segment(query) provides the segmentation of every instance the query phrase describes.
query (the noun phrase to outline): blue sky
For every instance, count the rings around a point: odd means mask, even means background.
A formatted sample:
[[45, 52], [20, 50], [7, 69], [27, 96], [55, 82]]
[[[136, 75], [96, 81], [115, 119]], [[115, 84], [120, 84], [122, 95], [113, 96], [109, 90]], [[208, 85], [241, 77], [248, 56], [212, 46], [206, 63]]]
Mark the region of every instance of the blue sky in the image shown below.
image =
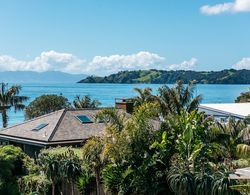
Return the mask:
[[153, 68], [168, 69], [219, 70], [232, 67], [250, 69], [250, 0], [244, 0], [123, 0], [35, 0], [2, 0], [0, 6], [0, 71], [11, 70], [32, 70], [36, 71], [57, 70], [73, 73], [107, 74], [121, 70], [146, 69]]

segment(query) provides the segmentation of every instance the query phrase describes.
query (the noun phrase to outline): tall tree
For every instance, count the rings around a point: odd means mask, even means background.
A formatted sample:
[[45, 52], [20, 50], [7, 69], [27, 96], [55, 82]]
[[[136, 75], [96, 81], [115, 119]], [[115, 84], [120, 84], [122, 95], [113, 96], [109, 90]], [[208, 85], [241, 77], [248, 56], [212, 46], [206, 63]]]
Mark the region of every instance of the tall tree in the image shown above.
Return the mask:
[[160, 105], [161, 109], [163, 115], [172, 114], [176, 114], [180, 115], [182, 111], [185, 111], [190, 112], [198, 108], [198, 106], [203, 96], [194, 94], [195, 92], [196, 86], [195, 81], [189, 81], [189, 83], [185, 86], [183, 82], [184, 81], [179, 80], [172, 88], [170, 88], [166, 85], [160, 88], [159, 87], [158, 101]]
[[152, 93], [152, 89], [148, 87], [143, 89], [139, 88], [134, 88], [134, 91], [138, 93], [138, 95], [137, 96], [133, 98], [134, 104], [135, 106], [139, 106], [143, 104], [144, 103], [149, 102], [153, 102], [155, 101], [155, 97]]
[[103, 149], [103, 143], [101, 138], [97, 137], [92, 137], [94, 138], [89, 139], [83, 148], [83, 159], [89, 166], [93, 171], [95, 176], [96, 182], [96, 189], [97, 195], [100, 195], [101, 193], [101, 170], [103, 163], [102, 165], [101, 153]]
[[21, 86], [17, 85], [14, 85], [10, 87], [7, 86], [9, 85], [5, 83], [1, 83], [0, 86], [0, 110], [2, 117], [2, 123], [4, 128], [7, 127], [8, 123], [8, 118], [7, 111], [11, 108], [13, 107], [15, 111], [19, 110], [23, 110], [25, 107], [24, 102], [28, 100], [28, 97], [24, 96], [20, 96], [19, 94], [21, 90]]
[[59, 96], [57, 95], [51, 94], [49, 95], [43, 95], [39, 97], [38, 97], [34, 100], [26, 107], [25, 111], [25, 115], [26, 119], [30, 119], [52, 112], [65, 108], [69, 107], [70, 103], [69, 103], [67, 98], [60, 95]]
[[77, 95], [74, 100], [73, 103], [73, 104], [76, 109], [85, 108], [96, 108], [102, 104], [97, 100], [93, 100], [90, 98], [91, 97], [87, 95], [82, 97], [82, 98], [78, 95]]

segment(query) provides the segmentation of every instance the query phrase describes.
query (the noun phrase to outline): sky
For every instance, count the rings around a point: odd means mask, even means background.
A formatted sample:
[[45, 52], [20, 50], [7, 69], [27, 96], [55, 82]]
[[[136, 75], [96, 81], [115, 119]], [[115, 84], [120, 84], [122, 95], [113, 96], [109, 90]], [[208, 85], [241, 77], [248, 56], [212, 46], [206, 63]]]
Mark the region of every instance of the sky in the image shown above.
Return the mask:
[[0, 0], [0, 71], [17, 71], [28, 70], [40, 72], [47, 71], [61, 71], [74, 74], [81, 73], [95, 75], [106, 75], [124, 70], [151, 69], [174, 70], [219, 70], [232, 68], [239, 69], [250, 69], [250, 0], [70, 0]]

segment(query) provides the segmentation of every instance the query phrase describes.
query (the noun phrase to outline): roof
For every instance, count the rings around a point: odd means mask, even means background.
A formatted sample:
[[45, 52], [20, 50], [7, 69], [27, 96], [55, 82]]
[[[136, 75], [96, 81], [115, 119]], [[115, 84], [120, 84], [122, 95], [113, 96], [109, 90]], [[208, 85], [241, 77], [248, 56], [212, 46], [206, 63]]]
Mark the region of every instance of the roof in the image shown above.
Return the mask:
[[235, 116], [240, 118], [244, 118], [250, 115], [250, 103], [220, 103], [216, 104], [201, 104], [199, 107], [201, 111], [206, 111], [206, 110], [214, 112], [218, 112], [218, 113], [226, 115], [230, 115]]
[[[0, 130], [0, 138], [3, 138], [11, 140], [16, 140], [43, 145], [71, 142], [81, 142], [92, 136], [96, 136], [102, 132], [105, 128], [105, 124], [96, 122], [90, 123], [85, 123], [83, 124], [75, 117], [79, 115], [84, 115], [93, 121], [94, 121], [96, 115], [101, 109], [85, 109], [75, 110], [63, 109], [58, 111], [38, 117], [10, 127], [6, 128]], [[47, 124], [46, 126], [36, 131], [32, 129], [42, 124]]]
[[[106, 124], [99, 122], [95, 122], [95, 118], [98, 112], [99, 112], [103, 109], [92, 109], [64, 109], [47, 114], [24, 122], [4, 129], [0, 129], [0, 139], [8, 140], [17, 142], [26, 143], [34, 145], [43, 145], [65, 144], [80, 143], [93, 136], [101, 135], [104, 131]], [[83, 115], [89, 118], [93, 123], [82, 123], [76, 116]], [[155, 130], [159, 129], [160, 125], [160, 121], [154, 120], [150, 120], [152, 125]], [[129, 117], [131, 115], [120, 109], [119, 108], [119, 113], [123, 113]], [[42, 128], [38, 130], [34, 130], [37, 126], [45, 124]]]
[[230, 174], [230, 179], [250, 179], [250, 167], [245, 167], [247, 168], [236, 169], [235, 173], [234, 174]]

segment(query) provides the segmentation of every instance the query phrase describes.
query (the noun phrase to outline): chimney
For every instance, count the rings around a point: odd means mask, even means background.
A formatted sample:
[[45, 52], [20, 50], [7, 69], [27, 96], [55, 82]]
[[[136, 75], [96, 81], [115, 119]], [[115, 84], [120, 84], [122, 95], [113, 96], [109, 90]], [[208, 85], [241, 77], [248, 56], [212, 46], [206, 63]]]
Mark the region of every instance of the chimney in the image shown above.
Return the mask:
[[128, 113], [130, 113], [130, 115], [133, 111], [134, 104], [132, 100], [127, 98], [115, 98], [115, 108], [120, 109], [122, 109]]

